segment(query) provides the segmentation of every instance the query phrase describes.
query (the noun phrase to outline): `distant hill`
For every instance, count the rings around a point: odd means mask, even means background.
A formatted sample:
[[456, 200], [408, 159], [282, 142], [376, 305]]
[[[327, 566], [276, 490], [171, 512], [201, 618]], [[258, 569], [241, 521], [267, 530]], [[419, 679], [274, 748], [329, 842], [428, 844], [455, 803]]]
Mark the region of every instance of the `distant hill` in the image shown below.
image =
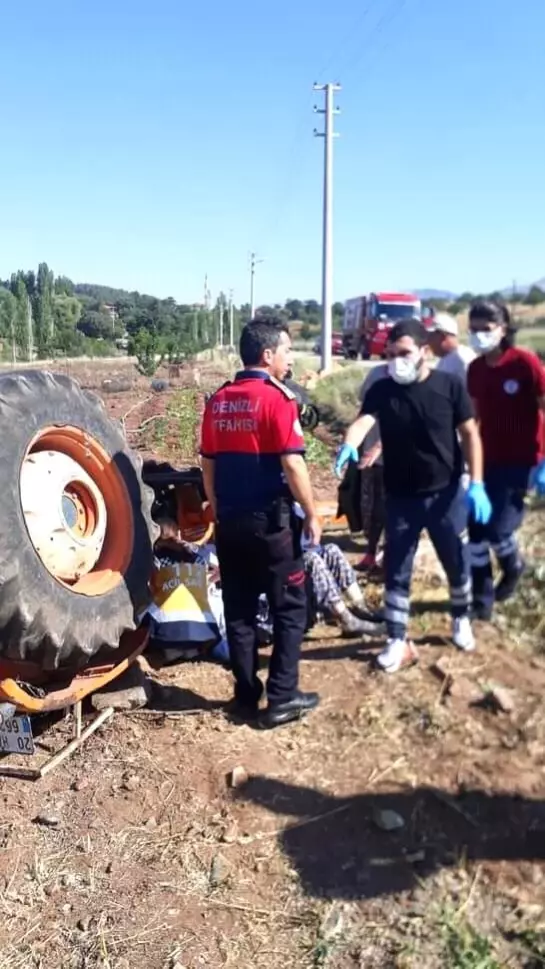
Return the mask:
[[[522, 285], [516, 284], [516, 292], [523, 296], [527, 295], [531, 288], [535, 286], [545, 291], [545, 277], [542, 278], [527, 285]], [[509, 286], [501, 290], [501, 295], [506, 298], [511, 298], [513, 291], [513, 286]]]
[[435, 289], [418, 289], [413, 291], [421, 300], [425, 301], [442, 300], [453, 301], [457, 298], [457, 294], [447, 291]]

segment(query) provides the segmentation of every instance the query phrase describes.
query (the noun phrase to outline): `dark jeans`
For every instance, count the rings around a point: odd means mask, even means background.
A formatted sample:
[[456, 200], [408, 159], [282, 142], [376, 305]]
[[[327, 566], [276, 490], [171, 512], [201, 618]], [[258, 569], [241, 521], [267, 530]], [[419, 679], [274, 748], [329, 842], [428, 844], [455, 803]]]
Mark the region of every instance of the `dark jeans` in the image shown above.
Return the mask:
[[451, 612], [456, 618], [469, 614], [471, 598], [470, 565], [467, 525], [467, 508], [464, 490], [457, 483], [438, 492], [424, 496], [401, 498], [386, 496], [385, 594], [385, 616], [389, 638], [400, 639], [405, 638], [409, 615], [409, 593], [415, 554], [422, 531], [427, 530], [438, 557], [446, 573], [450, 588]]
[[489, 468], [485, 470], [484, 480], [493, 511], [490, 522], [485, 526], [470, 520], [469, 527], [473, 589], [473, 600], [476, 607], [488, 610], [492, 608], [494, 601], [494, 585], [490, 549], [494, 551], [504, 575], [508, 577], [518, 570], [520, 559], [517, 541], [514, 534], [522, 524], [524, 513], [524, 500], [527, 490], [531, 468], [523, 466]]
[[218, 523], [216, 531], [216, 545], [220, 568], [227, 634], [233, 672], [236, 680], [235, 694], [240, 703], [252, 704], [258, 701], [262, 692], [262, 685], [258, 675], [258, 642], [256, 636], [256, 619], [260, 594], [265, 593], [268, 599], [273, 622], [274, 639], [267, 688], [269, 702], [274, 705], [293, 699], [298, 688], [298, 668], [300, 649], [306, 626], [307, 610], [305, 579], [300, 540], [301, 530], [295, 518], [291, 527], [278, 527], [272, 517], [257, 513]]

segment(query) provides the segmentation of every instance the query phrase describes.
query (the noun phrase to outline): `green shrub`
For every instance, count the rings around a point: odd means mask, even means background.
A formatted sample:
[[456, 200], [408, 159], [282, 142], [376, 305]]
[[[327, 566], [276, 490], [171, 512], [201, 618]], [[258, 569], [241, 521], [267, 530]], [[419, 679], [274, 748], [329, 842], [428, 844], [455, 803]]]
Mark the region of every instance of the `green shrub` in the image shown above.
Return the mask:
[[333, 430], [340, 431], [354, 420], [358, 413], [359, 405], [359, 393], [367, 370], [362, 365], [354, 364], [335, 371], [330, 375], [321, 379], [311, 394], [313, 400], [319, 408], [321, 418], [324, 423], [330, 424]]

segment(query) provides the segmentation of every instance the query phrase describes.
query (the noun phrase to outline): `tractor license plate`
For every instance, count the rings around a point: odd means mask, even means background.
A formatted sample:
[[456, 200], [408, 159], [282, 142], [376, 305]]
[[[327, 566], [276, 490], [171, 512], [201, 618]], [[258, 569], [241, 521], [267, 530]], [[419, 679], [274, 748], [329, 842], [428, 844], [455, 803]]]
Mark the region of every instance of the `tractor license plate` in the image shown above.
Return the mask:
[[0, 753], [12, 753], [26, 755], [33, 755], [35, 750], [30, 717], [26, 716], [17, 716], [10, 718], [6, 718], [0, 725]]

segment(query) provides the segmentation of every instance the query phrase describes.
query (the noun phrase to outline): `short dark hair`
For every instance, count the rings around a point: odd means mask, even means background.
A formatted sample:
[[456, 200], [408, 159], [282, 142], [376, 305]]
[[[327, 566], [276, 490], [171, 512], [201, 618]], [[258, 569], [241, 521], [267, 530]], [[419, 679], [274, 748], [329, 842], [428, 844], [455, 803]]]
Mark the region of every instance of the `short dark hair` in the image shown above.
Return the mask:
[[276, 350], [279, 344], [282, 332], [289, 335], [289, 328], [283, 320], [273, 316], [254, 318], [244, 326], [241, 333], [239, 344], [239, 351], [244, 367], [250, 367], [259, 365], [266, 350]]
[[506, 304], [500, 301], [488, 300], [476, 300], [471, 305], [469, 313], [469, 322], [486, 322], [505, 326], [506, 331], [501, 343], [502, 348], [506, 349], [513, 346], [515, 342], [516, 327], [513, 325], [510, 312]]
[[424, 347], [428, 342], [428, 333], [422, 322], [416, 318], [407, 318], [398, 322], [393, 326], [388, 335], [387, 342], [391, 344], [404, 337], [408, 337], [412, 338], [418, 347]]

